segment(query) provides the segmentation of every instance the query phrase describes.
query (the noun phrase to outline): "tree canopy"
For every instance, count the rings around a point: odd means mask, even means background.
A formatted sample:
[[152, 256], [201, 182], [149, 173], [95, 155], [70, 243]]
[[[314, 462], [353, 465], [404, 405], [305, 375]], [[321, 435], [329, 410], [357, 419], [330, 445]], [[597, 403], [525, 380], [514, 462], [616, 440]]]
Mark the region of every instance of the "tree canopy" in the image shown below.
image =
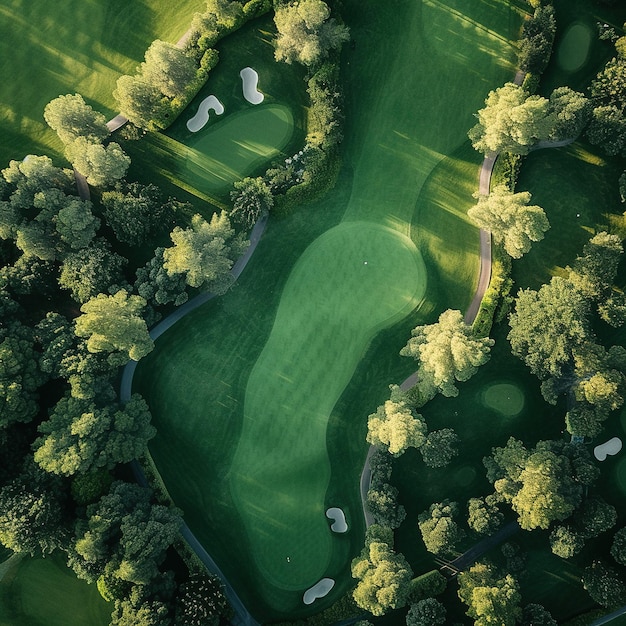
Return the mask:
[[441, 314], [437, 323], [413, 328], [411, 339], [399, 354], [406, 356], [411, 356], [419, 361], [418, 378], [421, 384], [430, 385], [445, 396], [457, 396], [459, 392], [454, 382], [467, 380], [477, 372], [478, 368], [489, 360], [490, 349], [495, 342], [487, 337], [475, 337], [470, 326], [465, 323], [459, 310], [447, 310]]
[[469, 209], [468, 216], [478, 227], [491, 232], [495, 241], [502, 244], [507, 253], [513, 258], [517, 259], [530, 250], [532, 242], [542, 241], [545, 232], [549, 229], [549, 223], [544, 211], [541, 207], [529, 204], [532, 195], [528, 192], [512, 192], [504, 185], [499, 185], [494, 188], [488, 196], [480, 196], [477, 204]]
[[44, 110], [44, 118], [50, 128], [56, 131], [63, 144], [70, 144], [79, 137], [84, 137], [91, 143], [103, 141], [111, 133], [106, 126], [106, 117], [85, 103], [83, 97], [79, 94], [69, 94], [59, 96], [47, 104]]
[[426, 549], [430, 552], [437, 555], [445, 555], [451, 553], [454, 549], [456, 545], [464, 536], [464, 532], [458, 525], [454, 519], [459, 513], [458, 503], [445, 500], [441, 502], [432, 504], [426, 512], [421, 513], [418, 517], [418, 524]]
[[383, 405], [378, 407], [377, 412], [368, 417], [368, 428], [367, 441], [372, 444], [385, 446], [393, 456], [400, 456], [410, 447], [419, 447], [425, 442], [427, 427], [421, 416], [413, 411], [402, 402], [394, 402], [389, 400]]
[[296, 61], [306, 66], [311, 66], [323, 60], [328, 54], [330, 50], [337, 49], [349, 38], [349, 33], [346, 27], [337, 23], [335, 19], [330, 17], [330, 10], [327, 4], [321, 0], [295, 0], [276, 7], [274, 19], [278, 33], [276, 43], [275, 56], [277, 60], [289, 63]]

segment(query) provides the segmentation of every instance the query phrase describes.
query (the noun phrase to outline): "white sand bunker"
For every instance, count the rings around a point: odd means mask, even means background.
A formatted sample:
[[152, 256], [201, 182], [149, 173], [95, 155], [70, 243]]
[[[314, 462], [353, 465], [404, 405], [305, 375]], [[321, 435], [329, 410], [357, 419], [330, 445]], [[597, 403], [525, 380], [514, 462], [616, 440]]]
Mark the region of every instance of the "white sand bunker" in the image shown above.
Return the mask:
[[264, 95], [257, 90], [258, 80], [258, 74], [254, 69], [247, 67], [241, 70], [240, 75], [243, 85], [243, 94], [245, 99], [250, 103], [256, 105], [264, 101]]
[[334, 507], [330, 507], [326, 512], [326, 517], [333, 521], [331, 525], [331, 531], [339, 533], [345, 533], [348, 529], [348, 527], [343, 510], [340, 508]]
[[224, 107], [215, 95], [210, 95], [201, 102], [195, 115], [187, 121], [186, 126], [192, 132], [197, 132], [205, 126], [209, 120], [209, 110], [213, 110], [218, 116], [224, 113]]
[[615, 455], [621, 451], [622, 447], [622, 443], [621, 439], [617, 437], [614, 437], [609, 440], [603, 444], [599, 445], [594, 448], [594, 455], [598, 461], [603, 461], [610, 455]]
[[323, 578], [312, 587], [305, 592], [303, 596], [303, 600], [304, 604], [310, 605], [317, 599], [326, 596], [334, 586], [335, 582], [333, 579], [327, 578]]

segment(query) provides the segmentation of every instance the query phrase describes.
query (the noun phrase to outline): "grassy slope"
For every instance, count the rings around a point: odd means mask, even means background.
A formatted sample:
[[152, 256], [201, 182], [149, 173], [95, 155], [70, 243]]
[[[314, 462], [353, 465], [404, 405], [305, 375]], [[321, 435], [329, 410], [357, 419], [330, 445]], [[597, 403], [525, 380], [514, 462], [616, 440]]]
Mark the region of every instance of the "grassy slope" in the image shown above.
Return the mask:
[[119, 0], [111, 0], [107, 2], [68, 0], [53, 5], [45, 0], [0, 0], [0, 70], [4, 78], [0, 90], [0, 134], [3, 138], [0, 148], [0, 165], [12, 159], [21, 159], [28, 153], [60, 155], [63, 150], [54, 132], [49, 130], [43, 119], [43, 109], [48, 102], [60, 94], [80, 92], [90, 104], [107, 115], [113, 116], [117, 113], [112, 95], [117, 78], [123, 73], [132, 73], [155, 37], [174, 42], [186, 31], [194, 12], [202, 8], [202, 0], [185, 0], [175, 3], [164, 3], [157, 0], [148, 0], [129, 3]]
[[65, 562], [60, 554], [44, 559], [25, 558], [15, 564], [6, 574], [0, 583], [0, 626], [52, 626], [91, 625], [95, 626], [108, 624], [113, 606], [102, 599], [94, 585], [89, 585], [75, 577], [72, 571], [66, 567]]
[[[368, 6], [346, 3], [346, 16], [358, 45], [346, 53], [349, 88], [347, 167], [334, 194], [300, 214], [272, 224], [252, 263], [231, 294], [201, 310], [159, 340], [158, 350], [138, 368], [137, 387], [149, 396], [160, 432], [152, 448], [160, 468], [192, 527], [233, 577], [238, 577], [243, 595], [253, 595], [255, 573], [242, 532], [231, 512], [233, 502], [218, 486], [229, 468], [233, 445], [239, 438], [244, 385], [270, 331], [283, 285], [293, 264], [306, 245], [338, 219], [346, 206], [346, 220], [386, 216], [388, 225], [410, 234], [425, 251], [433, 248], [444, 262], [425, 308], [427, 315], [453, 305], [461, 308], [469, 302], [476, 274], [476, 230], [465, 222], [464, 211], [472, 204], [471, 193], [475, 188], [478, 158], [463, 147], [473, 108], [478, 108], [487, 90], [505, 80], [513, 70], [501, 57], [512, 58], [505, 39], [519, 26], [519, 18], [505, 3], [479, 2], [463, 15], [439, 2], [402, 2], [392, 11], [378, 5], [379, 16]], [[354, 483], [363, 457], [365, 416], [384, 398], [386, 385], [409, 374], [412, 365], [396, 356], [411, 326], [425, 318], [415, 316], [375, 338], [332, 414], [327, 439], [333, 466], [333, 481], [328, 498], [349, 488], [354, 510], [359, 506]], [[459, 39], [459, 53], [437, 39], [441, 30]], [[453, 255], [468, 241], [473, 249], [466, 257]], [[408, 227], [415, 215], [429, 230]], [[347, 555], [358, 549], [359, 538], [352, 536]], [[415, 59], [427, 55], [433, 65], [420, 63], [416, 72]], [[449, 86], [458, 84], [465, 90], [462, 97]], [[436, 181], [448, 182], [440, 196]], [[198, 403], [195, 389], [202, 389], [203, 402]], [[386, 69], [390, 56], [393, 60], [393, 72]], [[338, 593], [350, 580], [342, 578]], [[193, 426], [211, 420], [198, 431]], [[343, 559], [344, 577], [349, 559]], [[481, 45], [470, 46], [476, 37]], [[201, 403], [202, 411], [193, 411]]]

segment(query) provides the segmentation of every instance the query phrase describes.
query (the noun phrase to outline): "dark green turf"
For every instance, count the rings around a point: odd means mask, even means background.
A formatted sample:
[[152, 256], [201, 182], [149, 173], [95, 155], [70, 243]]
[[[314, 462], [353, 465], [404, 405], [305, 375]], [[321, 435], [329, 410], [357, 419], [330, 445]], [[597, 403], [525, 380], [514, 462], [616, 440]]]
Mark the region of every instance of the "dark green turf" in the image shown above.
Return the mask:
[[61, 553], [44, 559], [25, 557], [10, 568], [0, 583], [0, 626], [105, 626], [109, 623], [113, 605], [104, 601], [98, 592], [95, 585], [90, 585], [76, 578], [74, 572], [65, 565], [65, 561]]

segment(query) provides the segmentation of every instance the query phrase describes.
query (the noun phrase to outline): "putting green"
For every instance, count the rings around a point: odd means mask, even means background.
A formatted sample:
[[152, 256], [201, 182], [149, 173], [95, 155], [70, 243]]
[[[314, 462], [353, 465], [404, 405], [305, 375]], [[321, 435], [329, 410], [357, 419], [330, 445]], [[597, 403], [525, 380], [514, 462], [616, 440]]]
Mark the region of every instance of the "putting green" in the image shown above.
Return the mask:
[[573, 72], [581, 68], [585, 63], [589, 55], [592, 38], [592, 32], [589, 26], [583, 23], [574, 23], [567, 29], [559, 46], [557, 52], [557, 62], [562, 69], [568, 72]]
[[494, 410], [507, 417], [512, 417], [517, 415], [524, 409], [524, 395], [517, 385], [509, 383], [495, 383], [486, 388], [482, 393], [482, 401], [485, 406]]
[[255, 562], [266, 579], [282, 589], [303, 590], [318, 581], [326, 571], [335, 539], [329, 531], [324, 504], [330, 473], [330, 464], [326, 449], [326, 430], [331, 411], [351, 378], [369, 342], [382, 329], [403, 318], [420, 303], [426, 288], [426, 271], [421, 256], [410, 239], [385, 227], [365, 222], [342, 223], [322, 235], [301, 256], [286, 284], [270, 337], [250, 376], [246, 390], [243, 427], [229, 476], [233, 499], [246, 527]]
[[267, 104], [239, 112], [210, 123], [202, 130], [196, 133], [189, 132], [189, 137], [186, 141], [186, 165], [194, 186], [201, 191], [220, 192], [251, 173], [261, 164], [266, 163], [279, 154], [289, 142], [294, 132], [294, 119], [289, 107], [277, 104]]

